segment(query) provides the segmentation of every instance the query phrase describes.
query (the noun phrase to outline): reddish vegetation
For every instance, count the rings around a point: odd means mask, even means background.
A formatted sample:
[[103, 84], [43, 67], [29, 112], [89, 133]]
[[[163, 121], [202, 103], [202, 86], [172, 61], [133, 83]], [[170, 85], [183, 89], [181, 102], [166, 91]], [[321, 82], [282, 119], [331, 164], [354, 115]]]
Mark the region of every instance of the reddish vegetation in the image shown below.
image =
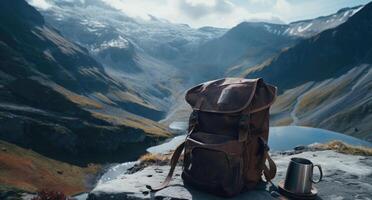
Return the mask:
[[48, 191], [45, 190], [38, 192], [36, 197], [32, 198], [32, 200], [72, 200], [69, 198], [64, 194], [60, 192], [52, 191]]
[[86, 168], [71, 165], [45, 157], [30, 150], [24, 149], [12, 144], [4, 142], [0, 140], [0, 148], [6, 149], [6, 151], [0, 151], [0, 185], [9, 186], [31, 192], [36, 192], [46, 188], [51, 191], [60, 191], [68, 195], [76, 194], [87, 191], [89, 188], [86, 187], [86, 178], [95, 174], [99, 169], [99, 167], [93, 165]]

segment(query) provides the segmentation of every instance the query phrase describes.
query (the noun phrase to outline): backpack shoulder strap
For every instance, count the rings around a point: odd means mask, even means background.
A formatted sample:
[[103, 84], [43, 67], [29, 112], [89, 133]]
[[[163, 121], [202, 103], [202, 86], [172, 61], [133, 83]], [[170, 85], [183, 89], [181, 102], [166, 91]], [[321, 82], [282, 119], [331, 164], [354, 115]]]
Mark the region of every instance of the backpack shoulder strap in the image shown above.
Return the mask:
[[269, 166], [269, 168], [268, 168], [265, 163], [264, 165], [264, 169], [263, 170], [264, 176], [267, 182], [271, 182], [271, 181], [275, 176], [277, 171], [277, 167], [275, 163], [270, 156], [269, 157], [268, 151], [265, 151], [266, 156], [265, 156], [268, 162]]
[[[262, 170], [263, 168], [263, 173], [265, 178], [267, 182], [271, 182], [271, 181], [275, 176], [277, 171], [277, 167], [275, 163], [270, 156], [269, 153], [270, 148], [268, 146], [266, 140], [261, 137], [259, 137], [259, 140], [262, 146], [262, 157], [260, 163]], [[269, 166], [266, 165], [266, 161], [268, 161]]]
[[[161, 190], [168, 186], [170, 182], [176, 166], [178, 162], [180, 156], [185, 146], [185, 142], [186, 140], [185, 138], [185, 141], [180, 144], [175, 150], [172, 156], [170, 166], [171, 167], [166, 178], [163, 183], [159, 186], [157, 187], [153, 187], [149, 185], [146, 185], [146, 188], [153, 192]], [[191, 115], [191, 117], [193, 117], [196, 119], [192, 119], [191, 122], [192, 123], [189, 127], [189, 131], [187, 135], [186, 134], [186, 139], [187, 137], [191, 136], [189, 135], [194, 132], [197, 126], [198, 122], [198, 111], [195, 111], [195, 109]], [[202, 102], [203, 101], [199, 100], [198, 107], [199, 108]]]
[[183, 142], [177, 147], [172, 156], [171, 161], [171, 167], [166, 178], [162, 184], [160, 186], [156, 187], [151, 187], [150, 185], [146, 185], [146, 188], [152, 191], [153, 192], [161, 190], [169, 185], [170, 182], [176, 166], [180, 156], [184, 148], [185, 144], [185, 142]]

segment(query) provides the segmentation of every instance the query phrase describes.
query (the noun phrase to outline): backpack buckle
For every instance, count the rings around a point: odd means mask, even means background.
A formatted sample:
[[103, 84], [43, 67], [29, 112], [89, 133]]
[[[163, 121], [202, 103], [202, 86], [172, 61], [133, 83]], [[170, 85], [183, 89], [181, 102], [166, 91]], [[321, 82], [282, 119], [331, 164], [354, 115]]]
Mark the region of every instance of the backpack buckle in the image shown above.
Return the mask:
[[260, 136], [258, 141], [261, 148], [260, 147], [261, 151], [262, 152], [258, 152], [261, 153], [266, 152], [270, 150], [270, 148], [266, 141], [266, 140], [261, 137]]

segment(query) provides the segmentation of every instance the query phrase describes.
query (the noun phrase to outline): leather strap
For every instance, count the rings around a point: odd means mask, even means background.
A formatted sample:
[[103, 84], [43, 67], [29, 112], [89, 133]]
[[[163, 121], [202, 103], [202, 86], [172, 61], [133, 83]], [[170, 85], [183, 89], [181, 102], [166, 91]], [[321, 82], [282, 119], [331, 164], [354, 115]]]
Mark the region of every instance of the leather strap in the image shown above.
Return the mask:
[[183, 142], [177, 147], [172, 156], [171, 161], [171, 167], [166, 178], [163, 183], [159, 186], [157, 187], [153, 187], [149, 185], [145, 185], [147, 186], [145, 187], [153, 192], [161, 190], [168, 186], [170, 182], [176, 166], [180, 156], [184, 148], [185, 144], [185, 142]]
[[197, 129], [199, 120], [199, 114], [198, 112], [200, 111], [195, 110], [194, 109], [190, 115], [189, 122], [189, 131], [190, 133], [195, 130]]
[[[271, 158], [268, 152], [269, 152], [270, 149], [265, 139], [261, 137], [258, 137], [259, 141], [261, 148], [260, 147], [261, 151], [258, 153], [262, 154], [262, 156], [260, 164], [260, 167], [261, 169], [262, 167], [264, 176], [267, 182], [271, 182], [271, 180], [275, 177], [277, 170], [276, 164], [275, 163]], [[269, 167], [267, 167], [266, 162], [267, 161], [268, 161]]]
[[[264, 168], [263, 170], [264, 176], [267, 182], [271, 182], [271, 181], [275, 176], [277, 171], [277, 167], [275, 163], [272, 159], [268, 153], [268, 151], [265, 151], [265, 157], [266, 157], [265, 159]], [[266, 164], [266, 160], [268, 161], [269, 167], [269, 169]]]

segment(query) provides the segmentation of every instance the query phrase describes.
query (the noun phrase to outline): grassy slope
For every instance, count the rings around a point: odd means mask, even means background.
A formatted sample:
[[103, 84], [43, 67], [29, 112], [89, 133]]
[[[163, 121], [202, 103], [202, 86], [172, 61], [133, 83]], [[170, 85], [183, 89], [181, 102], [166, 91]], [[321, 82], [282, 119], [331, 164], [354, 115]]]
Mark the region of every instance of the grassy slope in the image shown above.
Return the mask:
[[70, 195], [86, 191], [89, 189], [87, 182], [89, 178], [93, 178], [100, 168], [101, 167], [91, 165], [85, 168], [74, 166], [45, 157], [31, 150], [25, 149], [9, 143], [0, 140], [0, 188], [10, 187], [15, 188], [29, 192], [35, 192], [42, 189], [54, 190], [63, 192]]
[[[296, 104], [299, 104], [295, 112], [299, 119], [298, 125], [317, 127], [336, 131], [371, 141], [371, 131], [370, 120], [372, 116], [370, 111], [371, 107], [371, 96], [372, 82], [370, 81], [372, 76], [372, 70], [370, 64], [356, 67], [348, 72], [339, 77], [327, 80], [313, 84], [309, 83], [300, 86], [286, 91], [278, 97], [271, 110], [272, 117], [271, 122], [272, 125], [288, 125], [292, 122], [290, 114], [293, 110]], [[302, 98], [298, 99], [299, 98], [302, 94]], [[356, 132], [355, 128], [359, 129]]]
[[109, 122], [115, 125], [131, 127], [131, 128], [138, 129], [142, 130], [150, 136], [161, 137], [170, 137], [171, 133], [168, 131], [166, 127], [159, 123], [143, 118], [139, 118], [132, 116], [120, 117], [112, 115], [100, 113], [92, 111], [92, 116], [99, 119]]
[[[156, 122], [149, 119], [140, 117], [135, 115], [128, 115], [124, 117], [116, 116], [113, 114], [102, 114], [93, 110], [104, 110], [104, 104], [112, 105], [116, 105], [115, 101], [113, 101], [105, 95], [98, 93], [98, 101], [96, 100], [73, 92], [56, 84], [48, 82], [48, 85], [44, 85], [47, 87], [49, 86], [67, 100], [75, 104], [82, 109], [85, 109], [90, 111], [92, 117], [100, 119], [108, 122], [114, 125], [125, 126], [136, 129], [140, 129], [151, 136], [170, 137], [170, 132], [167, 131], [167, 128]], [[152, 107], [143, 100], [133, 95], [128, 92], [117, 92], [117, 95], [120, 94], [120, 100], [124, 102], [126, 101], [141, 105], [145, 107], [149, 106], [148, 108], [156, 110], [156, 108]]]

